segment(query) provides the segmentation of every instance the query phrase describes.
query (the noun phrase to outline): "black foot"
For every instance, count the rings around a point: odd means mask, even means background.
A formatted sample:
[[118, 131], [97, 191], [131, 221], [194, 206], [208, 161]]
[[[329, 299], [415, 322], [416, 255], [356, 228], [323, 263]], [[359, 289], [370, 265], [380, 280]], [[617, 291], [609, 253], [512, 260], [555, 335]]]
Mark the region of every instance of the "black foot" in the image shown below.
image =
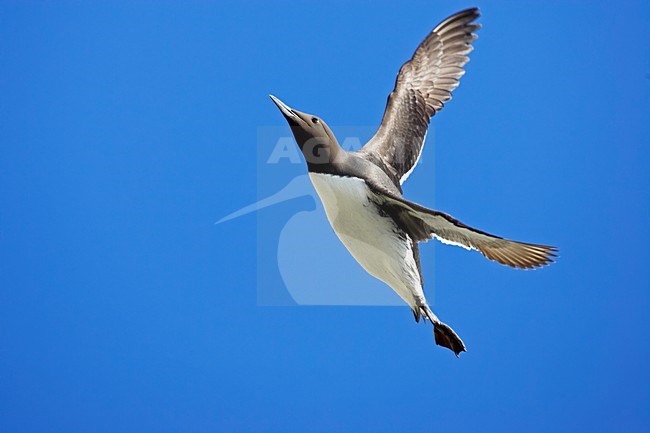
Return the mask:
[[453, 330], [447, 325], [441, 322], [434, 324], [434, 335], [436, 344], [450, 349], [454, 352], [457, 357], [462, 352], [466, 352], [466, 348], [463, 342]]

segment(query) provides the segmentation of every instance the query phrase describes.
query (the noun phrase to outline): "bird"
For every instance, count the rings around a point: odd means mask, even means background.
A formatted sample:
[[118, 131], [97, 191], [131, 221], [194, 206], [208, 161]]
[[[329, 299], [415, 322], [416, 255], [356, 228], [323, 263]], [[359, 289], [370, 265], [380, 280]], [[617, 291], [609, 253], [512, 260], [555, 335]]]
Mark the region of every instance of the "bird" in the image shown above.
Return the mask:
[[429, 306], [424, 293], [419, 244], [435, 238], [443, 243], [478, 251], [488, 259], [514, 268], [535, 269], [553, 263], [559, 249], [552, 246], [513, 241], [472, 227], [441, 211], [430, 209], [403, 197], [402, 185], [413, 171], [421, 156], [430, 120], [450, 99], [465, 71], [480, 24], [476, 22], [480, 15], [479, 8], [470, 8], [452, 15], [439, 23], [418, 46], [411, 59], [401, 66], [393, 90], [389, 95], [381, 123], [373, 137], [358, 151], [347, 151], [342, 148], [327, 123], [320, 117], [293, 109], [273, 95], [269, 95], [286, 120], [306, 162], [309, 178], [323, 205], [328, 221], [339, 239], [357, 262], [371, 275], [387, 284], [411, 309], [416, 322], [421, 320], [432, 322], [435, 343], [453, 351], [456, 356], [466, 351], [466, 346], [454, 330], [439, 319]]

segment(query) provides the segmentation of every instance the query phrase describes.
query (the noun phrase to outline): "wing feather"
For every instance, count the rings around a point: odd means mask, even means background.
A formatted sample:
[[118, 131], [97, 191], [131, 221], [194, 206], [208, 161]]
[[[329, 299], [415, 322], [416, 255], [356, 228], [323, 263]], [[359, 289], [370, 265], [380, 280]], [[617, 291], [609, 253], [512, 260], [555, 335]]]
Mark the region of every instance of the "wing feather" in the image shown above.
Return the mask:
[[465, 73], [463, 68], [469, 60], [467, 56], [473, 49], [471, 44], [477, 37], [474, 33], [481, 25], [472, 23], [481, 15], [476, 7], [459, 12], [440, 23], [417, 48], [412, 58], [402, 66], [397, 77], [395, 87], [389, 96], [382, 122], [378, 130], [360, 152], [371, 160], [381, 159], [385, 167], [390, 171], [389, 175], [403, 183], [418, 160], [424, 144], [424, 139], [431, 117], [443, 108], [445, 103], [451, 99], [451, 93], [459, 85], [459, 80]]
[[409, 235], [413, 239], [420, 242], [435, 238], [444, 243], [460, 246], [464, 248], [477, 250], [487, 258], [507, 266], [524, 269], [532, 269], [550, 264], [557, 255], [557, 248], [550, 246], [519, 242], [499, 237], [471, 227], [445, 213], [425, 208], [417, 203], [411, 202], [374, 186], [369, 185], [374, 194], [376, 200]]

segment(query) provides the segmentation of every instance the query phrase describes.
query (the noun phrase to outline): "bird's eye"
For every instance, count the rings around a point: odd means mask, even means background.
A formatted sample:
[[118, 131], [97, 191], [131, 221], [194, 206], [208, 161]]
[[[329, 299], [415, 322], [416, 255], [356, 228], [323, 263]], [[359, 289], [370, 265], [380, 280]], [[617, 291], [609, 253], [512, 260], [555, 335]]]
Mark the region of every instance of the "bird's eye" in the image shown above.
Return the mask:
[[319, 119], [315, 117], [311, 117], [313, 118], [311, 119], [312, 123], [317, 124], [319, 123]]

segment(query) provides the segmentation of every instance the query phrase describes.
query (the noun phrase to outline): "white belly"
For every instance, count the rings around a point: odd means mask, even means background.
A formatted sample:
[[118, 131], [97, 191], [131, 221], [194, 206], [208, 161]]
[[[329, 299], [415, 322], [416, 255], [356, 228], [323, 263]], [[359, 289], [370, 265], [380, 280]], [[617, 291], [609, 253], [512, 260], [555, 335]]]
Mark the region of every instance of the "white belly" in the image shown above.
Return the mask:
[[381, 215], [377, 210], [376, 204], [368, 199], [368, 188], [362, 179], [336, 176], [326, 174], [310, 173], [310, 178], [323, 204], [327, 217], [337, 236], [360, 265], [370, 274], [388, 284], [411, 306], [425, 302], [418, 271], [413, 254], [409, 237], [398, 228], [390, 217]]

